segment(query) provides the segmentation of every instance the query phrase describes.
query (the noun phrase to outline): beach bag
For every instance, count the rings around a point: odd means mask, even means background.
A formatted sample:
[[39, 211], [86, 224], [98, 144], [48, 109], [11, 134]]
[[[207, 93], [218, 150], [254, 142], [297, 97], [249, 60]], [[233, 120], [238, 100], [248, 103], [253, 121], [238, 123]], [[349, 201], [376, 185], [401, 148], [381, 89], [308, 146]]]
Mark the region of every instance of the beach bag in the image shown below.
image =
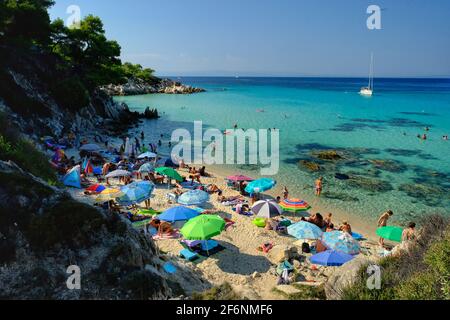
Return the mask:
[[294, 267], [286, 260], [284, 262], [280, 263], [277, 267], [277, 273], [280, 277], [282, 275], [285, 270], [287, 270], [288, 273], [294, 271]]
[[311, 253], [311, 249], [308, 243], [304, 242], [302, 245], [302, 252], [305, 253]]

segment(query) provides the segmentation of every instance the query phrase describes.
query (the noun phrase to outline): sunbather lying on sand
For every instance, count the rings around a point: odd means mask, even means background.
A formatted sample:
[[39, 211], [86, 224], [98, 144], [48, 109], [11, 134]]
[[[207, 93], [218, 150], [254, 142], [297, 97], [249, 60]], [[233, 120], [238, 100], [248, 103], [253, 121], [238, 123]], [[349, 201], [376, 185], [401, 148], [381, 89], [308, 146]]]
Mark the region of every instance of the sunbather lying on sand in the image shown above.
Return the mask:
[[218, 197], [218, 201], [221, 203], [229, 202], [233, 202], [238, 200], [242, 200], [242, 196], [235, 196], [227, 197], [219, 195]]
[[159, 220], [160, 219], [152, 219], [149, 224], [149, 225], [153, 227], [158, 231], [158, 235], [161, 236], [165, 234], [172, 234], [174, 231], [171, 224], [167, 222]]

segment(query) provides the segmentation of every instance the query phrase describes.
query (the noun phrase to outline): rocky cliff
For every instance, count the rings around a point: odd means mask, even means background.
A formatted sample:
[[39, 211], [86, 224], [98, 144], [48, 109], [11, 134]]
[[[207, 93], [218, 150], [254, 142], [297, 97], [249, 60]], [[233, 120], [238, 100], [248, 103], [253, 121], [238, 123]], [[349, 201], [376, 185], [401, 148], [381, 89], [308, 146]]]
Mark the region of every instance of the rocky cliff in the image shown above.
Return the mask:
[[[9, 128], [0, 128], [0, 219], [0, 299], [165, 299], [206, 289], [210, 286], [198, 274], [176, 261], [171, 262], [177, 267], [176, 275], [167, 274], [161, 266], [172, 257], [160, 254], [152, 240], [143, 234], [133, 229], [129, 222], [120, 216], [110, 214], [94, 207], [78, 202], [61, 189], [54, 187], [9, 161], [11, 152], [15, 152], [14, 157], [29, 165], [27, 149], [11, 150], [12, 143], [3, 136], [5, 130], [28, 141], [36, 142], [44, 135], [59, 137], [69, 131], [82, 132], [92, 129], [104, 129], [118, 134], [137, 122], [140, 115], [130, 112], [125, 104], [116, 104], [109, 95], [100, 90], [90, 93], [86, 105], [82, 108], [74, 110], [61, 105], [52, 90], [52, 84], [63, 80], [71, 74], [60, 74], [52, 58], [37, 52], [33, 54], [0, 50], [0, 112]], [[72, 265], [79, 266], [81, 273], [81, 290], [69, 290], [66, 284], [68, 277], [67, 268]], [[47, 166], [46, 158], [41, 157], [42, 166]]]
[[169, 94], [190, 94], [204, 92], [206, 91], [203, 89], [185, 85], [179, 82], [176, 82], [169, 79], [159, 79], [151, 83], [147, 83], [140, 79], [129, 79], [127, 83], [122, 85], [115, 85], [111, 84], [106, 86], [101, 87], [100, 89], [109, 95], [114, 96], [118, 96], [137, 95], [158, 93]]

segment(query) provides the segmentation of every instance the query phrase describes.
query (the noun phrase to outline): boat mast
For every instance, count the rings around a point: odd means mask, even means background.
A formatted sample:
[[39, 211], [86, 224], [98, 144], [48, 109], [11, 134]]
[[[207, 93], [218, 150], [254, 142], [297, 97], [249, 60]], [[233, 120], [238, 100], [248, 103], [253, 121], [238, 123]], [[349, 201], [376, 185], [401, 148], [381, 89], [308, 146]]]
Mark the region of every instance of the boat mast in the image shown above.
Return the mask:
[[369, 89], [373, 90], [374, 78], [374, 56], [372, 51], [371, 56], [371, 63], [370, 68], [369, 85]]

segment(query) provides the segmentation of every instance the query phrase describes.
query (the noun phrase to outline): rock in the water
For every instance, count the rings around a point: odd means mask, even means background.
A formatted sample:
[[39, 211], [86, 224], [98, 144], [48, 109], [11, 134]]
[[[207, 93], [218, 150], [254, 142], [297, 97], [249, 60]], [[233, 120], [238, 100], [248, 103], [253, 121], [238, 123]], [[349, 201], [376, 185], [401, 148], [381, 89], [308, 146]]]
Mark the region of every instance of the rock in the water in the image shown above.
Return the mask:
[[370, 160], [371, 164], [376, 168], [382, 170], [397, 173], [403, 172], [407, 169], [405, 165], [398, 161], [392, 160]]
[[322, 167], [317, 163], [312, 161], [302, 160], [299, 163], [300, 166], [305, 168], [313, 172], [317, 172], [322, 170]]
[[325, 151], [313, 152], [313, 156], [317, 157], [318, 159], [332, 161], [336, 161], [342, 159], [343, 157], [338, 151], [334, 150], [323, 150]]
[[383, 180], [377, 179], [373, 179], [360, 176], [352, 176], [348, 181], [347, 183], [352, 187], [360, 188], [368, 191], [375, 192], [387, 192], [393, 190], [393, 189], [392, 185], [388, 182]]
[[341, 180], [346, 180], [350, 179], [350, 176], [346, 174], [336, 173], [335, 176], [336, 179]]

